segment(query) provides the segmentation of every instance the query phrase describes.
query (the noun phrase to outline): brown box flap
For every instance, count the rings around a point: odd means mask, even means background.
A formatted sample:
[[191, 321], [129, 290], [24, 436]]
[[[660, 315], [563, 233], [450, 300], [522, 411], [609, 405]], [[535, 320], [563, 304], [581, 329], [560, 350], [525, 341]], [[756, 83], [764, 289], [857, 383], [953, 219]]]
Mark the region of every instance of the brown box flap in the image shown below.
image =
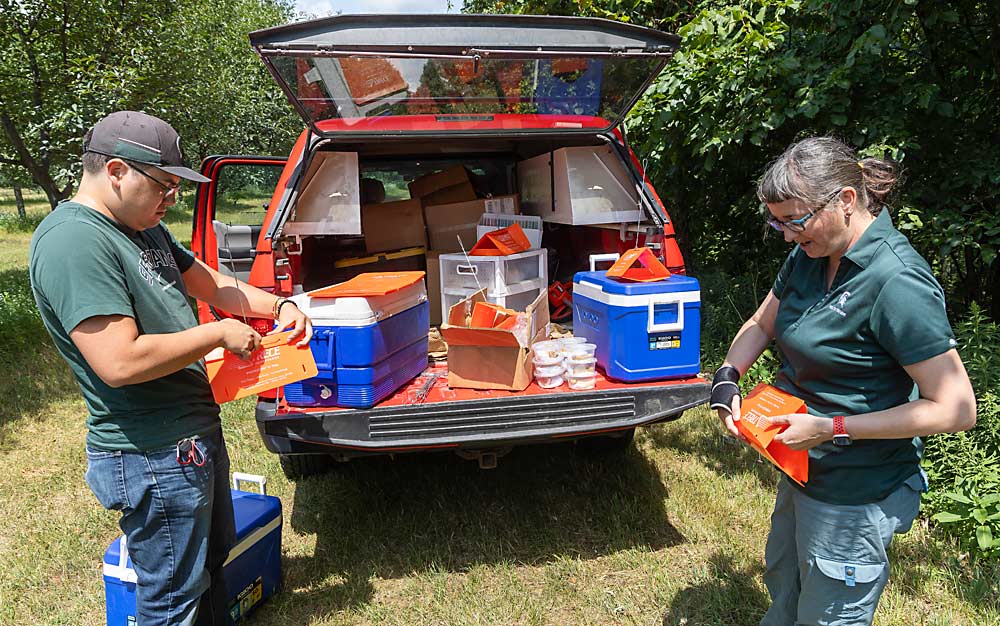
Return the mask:
[[412, 198], [421, 198], [436, 190], [472, 181], [469, 172], [463, 165], [456, 165], [442, 171], [429, 174], [420, 177], [407, 184]]
[[412, 199], [399, 201], [363, 205], [361, 209], [362, 228], [368, 253], [398, 250], [413, 247], [427, 247], [426, 230], [421, 201]]

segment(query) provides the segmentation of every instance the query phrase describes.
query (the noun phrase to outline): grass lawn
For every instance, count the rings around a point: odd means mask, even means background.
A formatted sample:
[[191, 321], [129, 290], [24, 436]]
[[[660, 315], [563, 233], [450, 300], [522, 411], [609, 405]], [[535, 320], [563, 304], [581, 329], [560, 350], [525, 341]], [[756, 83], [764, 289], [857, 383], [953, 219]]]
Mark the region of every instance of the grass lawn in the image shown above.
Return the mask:
[[[289, 482], [259, 440], [250, 399], [223, 406], [223, 425], [235, 470], [266, 475], [270, 493], [281, 498], [284, 509], [283, 544], [284, 589], [248, 621], [254, 625], [441, 624], [518, 624], [755, 625], [769, 601], [761, 581], [764, 540], [777, 477], [770, 467], [730, 440], [705, 408], [689, 411], [681, 420], [638, 431], [635, 446], [624, 455], [595, 460], [569, 445], [522, 448], [501, 459], [498, 469], [486, 471], [446, 453], [353, 461], [324, 476]], [[5, 562], [0, 581], [0, 624], [103, 624], [102, 553], [118, 535], [117, 514], [102, 510], [84, 483], [85, 409], [74, 382], [25, 302], [28, 232], [0, 232], [0, 312], [18, 323], [18, 331], [0, 329], [0, 338], [25, 337], [0, 356], [0, 469], [0, 550]], [[1000, 625], [997, 564], [974, 564], [921, 518], [908, 535], [898, 537], [892, 548], [894, 570], [875, 623], [881, 625]], [[167, 223], [180, 240], [189, 240], [190, 215], [178, 209]], [[13, 212], [9, 193], [0, 191], [0, 212]]]

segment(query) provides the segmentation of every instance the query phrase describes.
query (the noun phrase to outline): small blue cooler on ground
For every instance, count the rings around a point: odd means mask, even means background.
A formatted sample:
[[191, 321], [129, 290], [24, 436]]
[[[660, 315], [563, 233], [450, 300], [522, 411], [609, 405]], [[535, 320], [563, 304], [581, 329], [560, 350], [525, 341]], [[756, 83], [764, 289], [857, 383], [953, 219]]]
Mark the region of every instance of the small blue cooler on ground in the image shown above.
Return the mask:
[[609, 378], [626, 382], [643, 381], [697, 375], [700, 370], [700, 286], [695, 278], [675, 274], [664, 280], [645, 283], [621, 281], [607, 277], [604, 271], [578, 272], [574, 277], [573, 296], [573, 331], [597, 346], [596, 353], [597, 363]]
[[[281, 533], [282, 517], [280, 500], [273, 496], [267, 496], [264, 477], [234, 473], [232, 494], [237, 536], [236, 544], [231, 550], [223, 571], [230, 598], [230, 617], [234, 624], [279, 589], [281, 582]], [[127, 553], [125, 536], [115, 540], [105, 552], [103, 569], [106, 603], [107, 626], [136, 626], [136, 574]], [[238, 490], [239, 482], [255, 482], [260, 485], [260, 494]]]
[[429, 307], [423, 280], [399, 291], [381, 296], [324, 298], [304, 293], [292, 298], [300, 310], [310, 316], [314, 327], [311, 349], [318, 369], [318, 376], [284, 387], [285, 400], [292, 406], [334, 406], [350, 408], [370, 408], [392, 394], [426, 369], [428, 364]]

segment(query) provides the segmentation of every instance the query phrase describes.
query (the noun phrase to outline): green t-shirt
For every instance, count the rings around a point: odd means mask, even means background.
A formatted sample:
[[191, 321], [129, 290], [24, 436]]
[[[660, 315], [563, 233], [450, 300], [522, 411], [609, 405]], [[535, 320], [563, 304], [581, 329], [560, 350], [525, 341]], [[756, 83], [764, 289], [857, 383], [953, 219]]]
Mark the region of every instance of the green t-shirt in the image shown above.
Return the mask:
[[81, 322], [93, 316], [120, 315], [134, 318], [140, 334], [163, 334], [179, 332], [197, 325], [181, 274], [195, 262], [190, 252], [182, 248], [162, 224], [137, 233], [83, 204], [68, 202], [61, 204], [38, 225], [30, 245], [30, 276], [33, 293], [44, 324], [57, 348], [74, 373], [89, 410], [87, 445], [100, 450], [151, 450], [170, 446], [183, 437], [208, 434], [219, 427], [219, 409], [213, 398], [202, 360], [173, 373], [152, 381], [115, 388], [109, 386], [91, 369], [68, 334]]
[[[902, 367], [929, 359], [957, 346], [946, 314], [943, 292], [924, 259], [910, 245], [906, 238], [893, 227], [887, 210], [883, 210], [841, 261], [830, 290], [826, 289], [827, 258], [811, 259], [797, 246], [788, 256], [774, 284], [773, 293], [780, 300], [775, 325], [775, 339], [782, 363], [774, 385], [804, 400], [811, 414], [827, 417], [858, 415], [899, 406], [914, 397], [914, 382]], [[809, 479], [802, 491], [816, 499], [835, 504], [861, 504], [881, 500], [918, 472], [923, 447], [919, 438], [883, 440], [855, 440], [850, 447], [836, 447], [829, 441], [810, 450]]]

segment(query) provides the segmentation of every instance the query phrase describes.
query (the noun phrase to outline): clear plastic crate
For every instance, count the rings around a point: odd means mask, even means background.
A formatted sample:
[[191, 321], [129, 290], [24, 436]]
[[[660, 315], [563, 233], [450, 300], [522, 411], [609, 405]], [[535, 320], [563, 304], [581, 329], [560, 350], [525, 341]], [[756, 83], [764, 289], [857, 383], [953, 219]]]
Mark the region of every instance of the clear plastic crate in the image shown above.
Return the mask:
[[484, 288], [493, 296], [500, 297], [522, 292], [540, 280], [542, 285], [547, 285], [547, 253], [544, 248], [505, 256], [466, 256], [461, 253], [443, 254], [439, 256], [440, 265], [441, 287], [443, 293], [460, 290], [470, 294]]
[[[486, 297], [487, 301], [509, 309], [522, 312], [532, 303], [547, 286], [543, 279], [536, 279], [523, 286], [515, 293], [500, 295], [487, 290]], [[449, 311], [452, 306], [474, 294], [478, 289], [465, 289], [464, 288], [443, 290], [442, 297], [442, 319], [447, 320]], [[547, 307], [547, 301], [542, 305]]]

